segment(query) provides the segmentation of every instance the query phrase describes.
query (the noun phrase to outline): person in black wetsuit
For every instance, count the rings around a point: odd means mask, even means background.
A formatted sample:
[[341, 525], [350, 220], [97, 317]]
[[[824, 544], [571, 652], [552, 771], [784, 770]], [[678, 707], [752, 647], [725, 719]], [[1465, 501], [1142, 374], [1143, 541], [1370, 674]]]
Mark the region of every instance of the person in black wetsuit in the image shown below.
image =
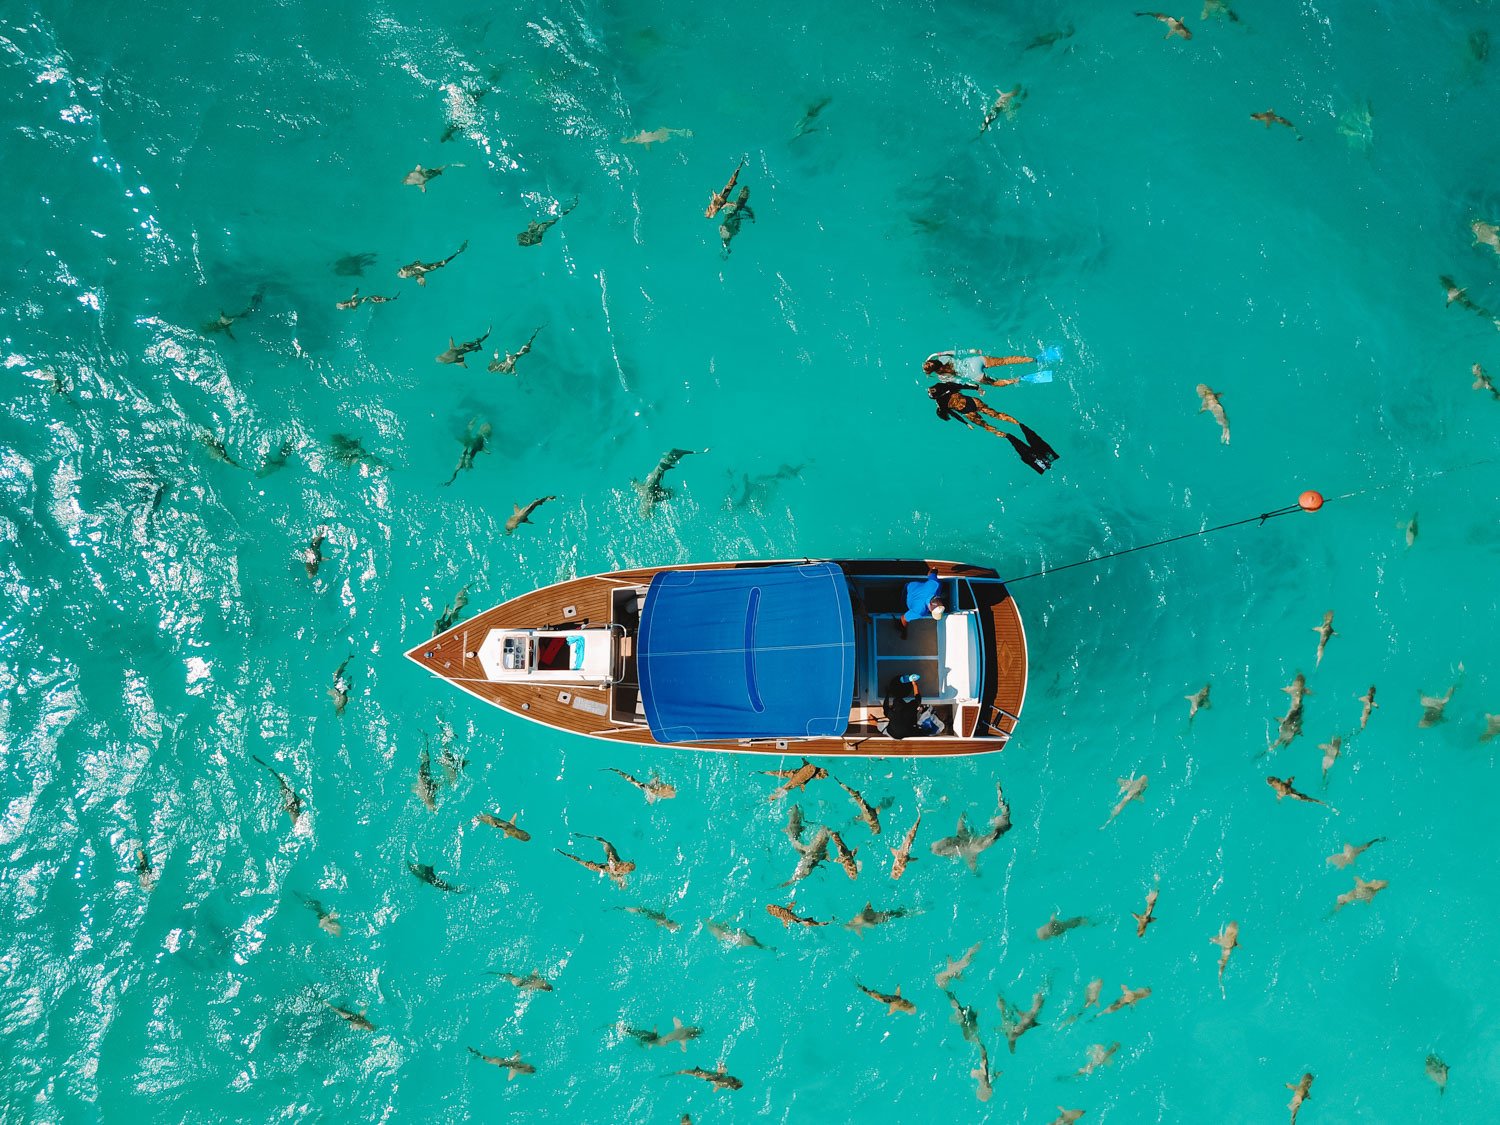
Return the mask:
[[883, 702], [883, 706], [887, 722], [885, 733], [894, 739], [899, 740], [919, 734], [918, 720], [922, 705], [919, 678], [915, 675], [894, 677], [889, 684]]
[[[965, 392], [981, 390], [973, 385], [951, 382], [940, 382], [929, 388], [927, 392], [937, 405], [937, 415], [942, 420], [958, 419], [968, 426], [976, 425], [1009, 441], [1023, 461], [1040, 474], [1046, 472], [1060, 455], [1041, 437], [1014, 417], [996, 410]], [[999, 429], [984, 420], [982, 414], [1017, 425], [1022, 431], [1025, 440]]]

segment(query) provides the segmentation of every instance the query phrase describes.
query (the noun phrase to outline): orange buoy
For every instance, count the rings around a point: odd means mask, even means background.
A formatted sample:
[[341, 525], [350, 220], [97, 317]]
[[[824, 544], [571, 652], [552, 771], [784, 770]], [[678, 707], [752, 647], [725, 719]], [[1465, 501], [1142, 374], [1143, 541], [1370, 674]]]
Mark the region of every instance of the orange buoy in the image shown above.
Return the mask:
[[1303, 510], [1309, 512], [1315, 512], [1323, 506], [1324, 500], [1323, 496], [1315, 490], [1306, 490], [1299, 496], [1298, 503]]

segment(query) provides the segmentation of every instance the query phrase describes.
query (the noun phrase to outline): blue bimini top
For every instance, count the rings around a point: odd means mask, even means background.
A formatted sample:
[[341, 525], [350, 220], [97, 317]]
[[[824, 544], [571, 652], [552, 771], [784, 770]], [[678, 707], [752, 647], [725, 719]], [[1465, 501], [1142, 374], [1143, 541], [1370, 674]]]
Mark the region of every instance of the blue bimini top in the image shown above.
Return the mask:
[[637, 646], [637, 672], [642, 701], [653, 738], [662, 743], [728, 739], [840, 736], [848, 727], [855, 663], [852, 611], [846, 578], [837, 564], [824, 563], [732, 569], [664, 571], [654, 577], [643, 604]]

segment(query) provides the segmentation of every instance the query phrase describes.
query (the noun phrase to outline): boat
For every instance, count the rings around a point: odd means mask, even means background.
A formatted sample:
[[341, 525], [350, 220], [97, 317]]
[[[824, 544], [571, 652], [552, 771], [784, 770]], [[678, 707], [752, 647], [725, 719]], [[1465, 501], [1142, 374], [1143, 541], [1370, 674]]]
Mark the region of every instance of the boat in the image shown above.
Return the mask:
[[[617, 743], [784, 755], [929, 757], [979, 754], [1003, 749], [1020, 719], [1027, 678], [1027, 640], [1017, 607], [994, 570], [962, 563], [926, 560], [801, 560], [705, 563], [629, 569], [576, 578], [524, 593], [452, 626], [405, 653], [417, 665], [482, 701], [557, 730]], [[885, 693], [901, 676], [918, 676], [922, 702], [917, 733], [897, 739], [886, 732]], [[948, 612], [900, 623], [908, 584], [925, 577], [935, 571]]]

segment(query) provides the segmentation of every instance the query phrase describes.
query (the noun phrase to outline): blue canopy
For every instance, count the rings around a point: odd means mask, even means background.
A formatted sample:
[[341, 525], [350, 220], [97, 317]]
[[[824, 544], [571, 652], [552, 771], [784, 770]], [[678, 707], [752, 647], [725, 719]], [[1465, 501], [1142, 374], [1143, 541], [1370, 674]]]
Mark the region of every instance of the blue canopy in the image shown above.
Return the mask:
[[852, 614], [847, 582], [841, 568], [831, 563], [712, 570], [661, 571], [653, 579], [642, 607], [637, 650], [637, 669], [642, 701], [653, 738], [664, 743], [722, 739], [838, 736], [848, 728], [855, 665]]

